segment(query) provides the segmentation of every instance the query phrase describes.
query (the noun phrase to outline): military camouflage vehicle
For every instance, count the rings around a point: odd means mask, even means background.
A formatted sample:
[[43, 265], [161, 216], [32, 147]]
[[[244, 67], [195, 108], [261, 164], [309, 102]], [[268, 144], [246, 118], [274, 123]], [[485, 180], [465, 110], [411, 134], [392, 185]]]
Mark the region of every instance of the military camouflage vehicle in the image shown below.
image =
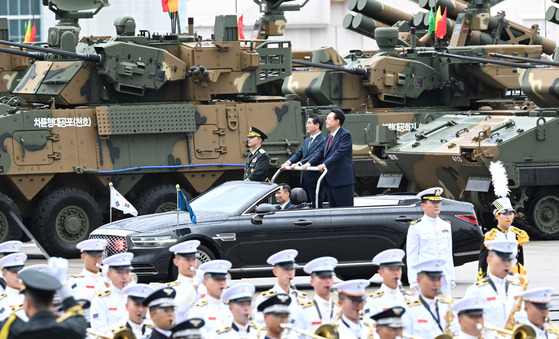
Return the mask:
[[[116, 37], [88, 37], [78, 41], [78, 18], [92, 17], [107, 1], [95, 1], [96, 10], [72, 1], [44, 0], [61, 22], [49, 29], [48, 47], [24, 46], [6, 41], [0, 43], [8, 46], [25, 47], [25, 52], [2, 48], [3, 55], [17, 53], [34, 60], [11, 91], [11, 97], [0, 103], [0, 241], [21, 236], [21, 231], [9, 215], [10, 210], [21, 214], [25, 223], [49, 253], [68, 257], [75, 253], [75, 244], [88, 236], [108, 216], [109, 196], [108, 183], [113, 182], [116, 189], [130, 200], [141, 214], [175, 209], [177, 183], [188, 193], [195, 194], [223, 181], [241, 178], [247, 152], [246, 139], [250, 125], [255, 125], [270, 136], [265, 145], [274, 167], [284, 162], [298, 147], [303, 139], [305, 117], [298, 102], [286, 100], [283, 96], [260, 96], [261, 86], [291, 74], [291, 47], [288, 41], [261, 40], [238, 42], [236, 16], [218, 16], [213, 40], [203, 40], [194, 34], [150, 34], [145, 30], [136, 35], [134, 19], [124, 16], [115, 21]], [[273, 31], [277, 20], [266, 25], [267, 31]]]
[[[0, 98], [11, 93], [15, 87], [17, 83], [16, 79], [22, 75], [29, 65], [29, 58], [12, 54], [0, 53]], [[7, 18], [0, 18], [0, 40], [8, 40], [9, 38], [8, 22]], [[7, 47], [9, 46], [4, 46], [0, 45], [0, 47]]]

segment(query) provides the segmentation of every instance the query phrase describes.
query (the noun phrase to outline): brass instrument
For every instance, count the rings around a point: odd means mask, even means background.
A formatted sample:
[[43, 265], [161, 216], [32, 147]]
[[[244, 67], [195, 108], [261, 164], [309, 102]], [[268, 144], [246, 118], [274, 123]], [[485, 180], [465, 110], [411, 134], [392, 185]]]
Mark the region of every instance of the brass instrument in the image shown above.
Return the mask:
[[401, 282], [401, 280], [398, 280], [398, 283], [397, 283], [399, 291], [401, 292], [406, 302], [408, 302], [408, 297], [407, 299], [405, 291]]
[[513, 330], [502, 329], [485, 324], [484, 328], [492, 332], [496, 338], [500, 338], [505, 339], [505, 338], [518, 339], [535, 339], [536, 335], [535, 331], [531, 326], [527, 325], [516, 325]]
[[437, 289], [437, 293], [441, 295], [447, 300], [449, 304], [448, 309], [446, 313], [445, 318], [446, 323], [445, 330], [442, 334], [436, 337], [436, 339], [443, 339], [452, 338], [453, 334], [450, 328], [452, 322], [454, 317], [453, 314], [451, 307], [452, 308], [453, 301], [452, 297], [448, 296], [441, 291], [443, 290]]
[[423, 338], [409, 334], [410, 333], [403, 332], [402, 338], [413, 339], [423, 339]]
[[376, 327], [376, 323], [372, 321], [371, 320], [368, 316], [364, 315], [363, 314], [363, 310], [361, 310], [360, 313], [362, 317], [363, 321], [369, 328], [369, 339], [374, 339], [374, 334]]
[[137, 339], [137, 338], [133, 332], [133, 331], [127, 328], [122, 329], [116, 332], [115, 332], [113, 336], [105, 334], [105, 333], [88, 328], [87, 333], [91, 334], [97, 337], [97, 338], [110, 339]]
[[[520, 310], [522, 306], [523, 298], [518, 296], [517, 295], [516, 300], [514, 306], [511, 310], [507, 319], [506, 326], [505, 324], [505, 329], [511, 331], [515, 328], [515, 323], [514, 314]], [[519, 277], [523, 287], [522, 291], [526, 291], [529, 281], [528, 277], [526, 275], [522, 275]]]
[[291, 324], [283, 323], [280, 326], [285, 329], [288, 329], [308, 337], [316, 339], [339, 339], [338, 329], [334, 326], [329, 324], [324, 324], [318, 327], [316, 331], [314, 332], [309, 331], [301, 329], [294, 327]]
[[559, 328], [551, 321], [549, 317], [547, 319], [546, 317], [546, 321], [558, 334], [559, 332]]

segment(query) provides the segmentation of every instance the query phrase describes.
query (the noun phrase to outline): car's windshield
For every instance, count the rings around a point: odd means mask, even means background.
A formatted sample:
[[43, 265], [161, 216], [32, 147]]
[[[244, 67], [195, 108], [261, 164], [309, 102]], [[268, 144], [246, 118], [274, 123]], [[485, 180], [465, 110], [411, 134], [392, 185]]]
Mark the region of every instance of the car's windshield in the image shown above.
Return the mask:
[[247, 185], [238, 184], [232, 185], [224, 184], [199, 196], [194, 200], [192, 202], [191, 206], [194, 211], [201, 210], [218, 210], [225, 213], [231, 213], [250, 202], [262, 196], [265, 192], [269, 191], [271, 187], [266, 185], [255, 185], [245, 184]]

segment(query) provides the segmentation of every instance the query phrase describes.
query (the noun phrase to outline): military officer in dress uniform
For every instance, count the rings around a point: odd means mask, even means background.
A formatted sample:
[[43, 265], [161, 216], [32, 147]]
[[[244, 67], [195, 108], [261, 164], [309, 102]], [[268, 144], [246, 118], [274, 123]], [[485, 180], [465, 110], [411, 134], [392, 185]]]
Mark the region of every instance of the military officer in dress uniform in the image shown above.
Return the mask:
[[[440, 291], [442, 277], [444, 273], [445, 265], [444, 261], [440, 259], [431, 259], [415, 264], [414, 269], [417, 273], [417, 280], [419, 288], [418, 298], [408, 300], [408, 307], [406, 319], [407, 323], [406, 329], [412, 335], [423, 338], [434, 338], [442, 333], [446, 331], [447, 323], [446, 316], [452, 301], [438, 296]], [[459, 333], [459, 324], [455, 318], [450, 324], [450, 331], [454, 333]]]
[[176, 296], [175, 290], [169, 287], [165, 287], [152, 293], [144, 299], [142, 303], [145, 307], [149, 308], [150, 316], [154, 326], [149, 339], [166, 339], [171, 338], [172, 333], [171, 329], [175, 323], [175, 306], [174, 299]]
[[508, 274], [511, 267], [511, 262], [514, 258], [516, 249], [519, 243], [515, 240], [495, 240], [483, 242], [489, 251], [487, 259], [488, 265], [488, 275], [484, 278], [473, 285], [467, 288], [464, 297], [480, 297], [486, 299], [486, 306], [484, 309], [484, 318], [487, 323], [499, 328], [504, 328], [511, 310], [514, 306], [515, 302], [515, 297], [522, 291], [523, 287], [519, 279], [513, 276]]
[[268, 138], [266, 134], [257, 128], [251, 126], [249, 133], [247, 136], [247, 141], [250, 151], [245, 166], [243, 180], [250, 181], [266, 181], [270, 160], [268, 155], [265, 150], [261, 146], [263, 141]]
[[247, 283], [241, 283], [230, 287], [224, 291], [221, 298], [224, 303], [229, 305], [229, 309], [233, 316], [233, 322], [227, 326], [216, 331], [216, 334], [211, 338], [230, 338], [234, 339], [239, 338], [256, 338], [257, 328], [251, 320], [252, 310], [252, 297], [255, 291], [254, 285]]
[[396, 306], [400, 306], [407, 309], [407, 299], [414, 298], [414, 293], [406, 291], [402, 288], [400, 280], [402, 275], [402, 266], [404, 266], [402, 260], [405, 255], [404, 251], [400, 249], [388, 249], [376, 255], [372, 260], [373, 264], [379, 266], [378, 273], [383, 278], [383, 283], [379, 289], [374, 293], [370, 294], [367, 298], [363, 314], [370, 317], [375, 314]]
[[262, 338], [267, 339], [277, 339], [284, 338], [285, 325], [289, 324], [290, 307], [291, 297], [284, 293], [279, 293], [266, 298], [257, 306], [257, 311], [263, 315], [266, 327], [266, 331], [259, 330], [257, 336], [258, 339]]
[[176, 325], [171, 328], [172, 335], [172, 339], [202, 339], [202, 333], [200, 329], [204, 326], [204, 320], [199, 318], [191, 318]]
[[557, 327], [549, 321], [549, 304], [551, 301], [551, 297], [554, 292], [553, 288], [546, 287], [542, 288], [530, 289], [518, 294], [519, 297], [523, 298], [524, 302], [525, 318], [521, 320], [515, 316], [517, 322], [524, 325], [528, 325], [533, 328], [536, 334], [536, 339], [554, 339], [558, 338], [559, 334], [557, 331]]
[[449, 221], [444, 220], [439, 217], [442, 201], [443, 188], [435, 187], [423, 191], [417, 194], [417, 198], [421, 200], [421, 206], [424, 212], [424, 216], [420, 219], [412, 222], [408, 230], [406, 246], [408, 273], [411, 288], [416, 290], [417, 286], [416, 280], [417, 272], [413, 268], [415, 264], [430, 259], [443, 259], [445, 263], [443, 270], [444, 274], [441, 289], [444, 293], [450, 295], [450, 291], [455, 285], [455, 277], [452, 247], [452, 229]]
[[174, 253], [175, 255], [173, 262], [178, 269], [178, 276], [176, 280], [167, 284], [167, 286], [172, 287], [177, 293], [175, 303], [177, 306], [175, 310], [176, 314], [176, 322], [181, 323], [188, 319], [188, 313], [198, 300], [200, 296], [197, 291], [197, 286], [194, 285], [194, 279], [198, 262], [197, 257], [197, 249], [201, 242], [197, 240], [189, 240], [171, 247], [169, 251]]
[[334, 322], [338, 309], [331, 292], [335, 276], [334, 269], [338, 262], [336, 258], [330, 257], [320, 257], [311, 261], [304, 266], [304, 272], [310, 275], [310, 283], [314, 290], [314, 300], [306, 301], [300, 303], [301, 309], [298, 317], [295, 321], [295, 327], [304, 329], [308, 331], [315, 332], [318, 327], [323, 324], [329, 324]]
[[132, 268], [131, 263], [134, 254], [126, 252], [113, 255], [103, 260], [103, 264], [109, 266], [107, 274], [111, 282], [110, 287], [93, 298], [91, 303], [90, 322], [92, 329], [98, 331], [107, 333], [117, 324], [125, 323], [127, 319], [126, 307], [127, 297], [123, 292], [123, 288], [130, 283], [131, 272]]
[[227, 286], [227, 281], [228, 271], [232, 265], [228, 260], [213, 260], [202, 264], [198, 268], [204, 272], [204, 279], [203, 283], [207, 289], [207, 293], [191, 310], [189, 314], [189, 318], [200, 318], [204, 320], [205, 324], [201, 331], [207, 336], [219, 329], [229, 325], [233, 322], [233, 317], [228, 307], [222, 302], [221, 298], [223, 291]]
[[[270, 290], [262, 292], [256, 299], [257, 306], [267, 298], [275, 294], [284, 293], [291, 296], [290, 303], [290, 310], [293, 319], [297, 319], [301, 308], [299, 303], [306, 302], [306, 293], [295, 290], [291, 285], [291, 281], [295, 276], [295, 259], [298, 254], [298, 251], [293, 249], [286, 249], [272, 255], [267, 259], [267, 263], [273, 266], [273, 273], [277, 278], [277, 282]], [[257, 311], [256, 319], [259, 324], [264, 324], [263, 314]]]
[[452, 310], [457, 313], [458, 319], [460, 326], [460, 331], [455, 338], [464, 339], [478, 339], [483, 338], [487, 339], [493, 337], [491, 333], [483, 329], [484, 324], [483, 313], [485, 299], [477, 297], [472, 297], [470, 298], [464, 298], [456, 302], [452, 306]]
[[399, 306], [395, 306], [375, 314], [372, 317], [376, 324], [376, 333], [379, 339], [392, 339], [401, 338], [403, 335], [404, 323], [402, 317], [406, 311], [404, 307]]
[[[484, 241], [499, 240], [514, 240], [518, 241], [518, 246], [515, 255], [516, 263], [512, 263], [511, 273], [526, 274], [524, 267], [523, 244], [529, 241], [529, 237], [527, 232], [511, 225], [515, 217], [515, 213], [510, 201], [509, 198], [504, 197], [496, 200], [492, 203], [493, 213], [498, 223], [497, 227], [492, 229], [485, 234]], [[480, 254], [478, 274], [478, 280], [480, 280], [486, 276], [487, 270], [487, 255], [488, 251], [485, 245], [482, 244]]]
[[365, 301], [366, 292], [365, 288], [369, 286], [369, 280], [358, 279], [356, 280], [351, 280], [334, 284], [333, 288], [338, 292], [338, 304], [341, 311], [341, 315], [334, 324], [338, 329], [340, 338], [349, 339], [355, 338], [362, 339], [369, 339], [372, 331], [374, 337], [374, 325], [361, 319], [361, 315]]
[[136, 337], [136, 338], [149, 337], [153, 328], [151, 320], [146, 320], [146, 317], [148, 309], [142, 303], [144, 299], [156, 290], [147, 284], [140, 283], [131, 286], [127, 286], [121, 291], [127, 295], [126, 309], [128, 316], [127, 322], [118, 324], [112, 330], [113, 334], [125, 328], [132, 330]]
[[19, 275], [19, 271], [22, 270], [27, 259], [27, 255], [23, 253], [12, 253], [0, 259], [0, 265], [2, 268], [2, 274], [7, 284], [4, 293], [0, 295], [0, 321], [7, 319], [12, 313], [22, 308], [24, 300], [24, 295], [20, 293], [21, 283]]
[[[20, 241], [5, 241], [7, 242], [0, 243], [0, 259], [7, 255], [19, 252], [19, 251], [22, 246], [22, 242]], [[4, 278], [0, 276], [0, 293], [3, 293], [6, 286], [6, 282]]]
[[[98, 293], [105, 291], [107, 287], [105, 285], [100, 271], [100, 267], [103, 259], [103, 253], [108, 241], [101, 239], [90, 239], [79, 242], [75, 247], [81, 251], [81, 258], [84, 264], [84, 267], [80, 273], [76, 275], [72, 275], [68, 281], [70, 287], [76, 300], [86, 300], [91, 302]], [[84, 312], [85, 317], [89, 320], [89, 309], [85, 309]]]

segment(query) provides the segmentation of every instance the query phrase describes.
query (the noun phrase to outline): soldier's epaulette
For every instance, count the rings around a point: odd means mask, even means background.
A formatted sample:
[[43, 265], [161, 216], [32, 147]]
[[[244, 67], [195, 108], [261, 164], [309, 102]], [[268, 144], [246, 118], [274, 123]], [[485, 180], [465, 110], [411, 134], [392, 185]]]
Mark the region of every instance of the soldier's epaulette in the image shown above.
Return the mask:
[[377, 292], [369, 294], [368, 296], [371, 298], [374, 298], [382, 296], [385, 293], [381, 291], [377, 291]]
[[494, 240], [498, 231], [495, 227], [485, 234], [484, 240], [486, 241], [489, 241]]
[[13, 307], [12, 310], [14, 312], [16, 312], [22, 309], [23, 309], [23, 304], [19, 304], [19, 305]]
[[451, 300], [444, 298], [437, 298], [438, 301], [442, 303], [449, 304], [451, 303]]
[[56, 319], [56, 323], [60, 323], [71, 317], [78, 316], [82, 316], [83, 318], [83, 310], [81, 306], [79, 305], [75, 305], [65, 310], [65, 311], [64, 315]]
[[233, 329], [231, 328], [233, 327], [226, 327], [220, 330], [216, 330], [216, 333], [219, 334], [227, 332]]
[[127, 328], [125, 325], [123, 325], [119, 327], [112, 330], [113, 333], [117, 333], [118, 331], [123, 330]]
[[104, 290], [106, 291], [97, 294], [99, 298], [101, 298], [111, 294], [111, 290]]
[[146, 323], [145, 325], [144, 323], [144, 326], [149, 328], [152, 329], [154, 328], [154, 325]]
[[416, 300], [409, 300], [406, 302], [409, 307], [411, 307], [421, 305], [421, 301], [418, 299], [414, 299]]
[[267, 152], [263, 149], [261, 147], [259, 150], [259, 153], [264, 154]]
[[516, 234], [517, 234], [517, 239], [519, 243], [519, 245], [522, 245], [530, 240], [530, 239], [526, 231], [525, 231], [513, 226], [511, 226], [510, 230]]
[[82, 275], [71, 275], [72, 278], [83, 278], [86, 276]]
[[174, 281], [166, 283], [167, 286], [170, 287], [176, 286], [181, 284], [181, 282], [177, 281]]
[[201, 307], [206, 305], [207, 304], [209, 303], [205, 300], [200, 302], [199, 302], [194, 305], [197, 307]]
[[307, 298], [307, 296], [306, 292], [301, 291], [297, 290], [296, 292], [297, 296], [303, 298]]
[[416, 219], [418, 220], [411, 221], [410, 224], [411, 225], [413, 225], [420, 221], [422, 219]]
[[523, 286], [522, 282], [519, 281], [509, 280], [509, 282], [511, 285], [522, 286]]
[[488, 284], [489, 282], [487, 278], [482, 278], [484, 279], [478, 280], [479, 281], [475, 282], [475, 286], [480, 287]]
[[305, 302], [300, 302], [299, 305], [304, 308], [311, 306], [315, 305], [314, 304], [314, 301], [309, 301]]
[[0, 300], [6, 297], [7, 295], [8, 294], [4, 293], [0, 295]]
[[403, 294], [413, 296], [415, 296], [415, 293], [411, 291], [405, 290], [403, 290]]
[[556, 334], [556, 335], [559, 334], [557, 330], [554, 328], [550, 326], [549, 327], [545, 327], [546, 332]]
[[267, 290], [269, 291], [265, 291], [261, 292], [261, 294], [262, 296], [268, 298], [266, 297], [270, 297], [273, 296], [277, 294], [276, 291], [272, 290]]

